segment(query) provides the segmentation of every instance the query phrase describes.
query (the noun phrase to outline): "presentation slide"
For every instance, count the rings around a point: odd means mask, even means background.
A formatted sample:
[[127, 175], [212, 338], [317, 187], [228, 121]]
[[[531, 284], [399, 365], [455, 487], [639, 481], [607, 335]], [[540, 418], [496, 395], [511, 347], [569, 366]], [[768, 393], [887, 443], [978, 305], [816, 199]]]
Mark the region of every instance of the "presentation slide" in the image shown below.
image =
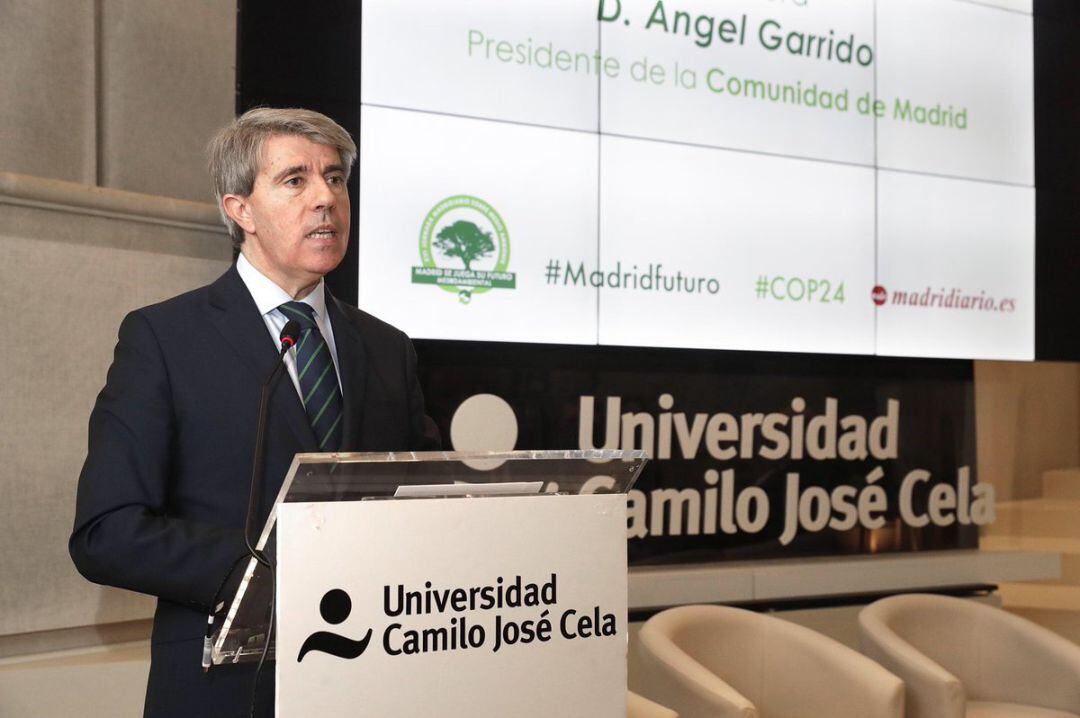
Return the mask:
[[497, 0], [364, 0], [362, 24], [358, 304], [418, 338], [967, 358], [1030, 359], [1034, 357], [1034, 241], [1033, 33], [1031, 0], [548, 0], [542, 8]]

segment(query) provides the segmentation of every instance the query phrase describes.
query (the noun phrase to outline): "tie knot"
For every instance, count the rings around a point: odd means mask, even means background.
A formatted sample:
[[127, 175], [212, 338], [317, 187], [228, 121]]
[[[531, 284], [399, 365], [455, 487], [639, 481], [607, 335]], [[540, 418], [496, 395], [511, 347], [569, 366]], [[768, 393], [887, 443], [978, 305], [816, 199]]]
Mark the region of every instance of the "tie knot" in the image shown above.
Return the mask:
[[303, 330], [311, 329], [316, 326], [314, 319], [314, 308], [307, 304], [302, 302], [293, 301], [282, 304], [278, 308], [285, 316], [298, 322]]

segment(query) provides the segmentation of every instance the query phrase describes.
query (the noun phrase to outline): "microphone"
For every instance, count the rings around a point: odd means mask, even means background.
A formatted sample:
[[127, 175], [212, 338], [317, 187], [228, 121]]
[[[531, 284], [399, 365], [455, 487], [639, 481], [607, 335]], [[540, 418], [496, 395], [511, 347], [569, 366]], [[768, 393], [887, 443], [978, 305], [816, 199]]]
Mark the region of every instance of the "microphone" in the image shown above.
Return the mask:
[[282, 357], [285, 351], [295, 345], [301, 330], [299, 322], [294, 319], [289, 319], [283, 328], [279, 336], [279, 341], [281, 345]]

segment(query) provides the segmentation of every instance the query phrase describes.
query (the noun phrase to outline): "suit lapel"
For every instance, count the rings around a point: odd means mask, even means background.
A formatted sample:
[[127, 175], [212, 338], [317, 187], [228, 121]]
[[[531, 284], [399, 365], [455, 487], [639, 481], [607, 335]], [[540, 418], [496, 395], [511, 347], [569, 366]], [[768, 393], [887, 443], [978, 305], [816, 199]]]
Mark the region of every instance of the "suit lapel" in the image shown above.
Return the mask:
[[338, 366], [342, 388], [344, 409], [343, 438], [342, 451], [359, 451], [366, 380], [366, 356], [362, 337], [358, 328], [348, 317], [344, 309], [334, 297], [327, 290], [326, 295], [326, 303], [334, 337], [338, 358]]
[[[253, 299], [233, 265], [229, 270], [210, 287], [209, 298], [211, 308], [210, 319], [225, 340], [248, 367], [260, 387], [273, 370], [277, 359], [277, 353]], [[318, 451], [316, 439], [294, 386], [285, 372], [279, 377], [271, 398], [269, 422], [282, 415], [305, 453]]]

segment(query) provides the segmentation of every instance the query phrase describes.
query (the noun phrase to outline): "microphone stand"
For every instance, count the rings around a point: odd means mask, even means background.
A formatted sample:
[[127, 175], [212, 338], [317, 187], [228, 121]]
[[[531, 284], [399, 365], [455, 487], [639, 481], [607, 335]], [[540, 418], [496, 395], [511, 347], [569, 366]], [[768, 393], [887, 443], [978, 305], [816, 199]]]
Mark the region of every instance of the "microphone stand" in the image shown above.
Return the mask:
[[270, 397], [277, 379], [285, 367], [284, 358], [289, 349], [296, 344], [296, 336], [299, 332], [299, 323], [291, 319], [282, 330], [280, 340], [281, 346], [275, 368], [261, 387], [261, 391], [254, 453], [244, 533], [245, 543], [250, 555], [261, 564], [270, 568], [270, 562], [263, 552], [254, 547], [257, 542], [255, 522], [258, 511], [258, 501], [261, 496], [265, 448], [266, 426]]
[[251, 557], [266, 568], [270, 577], [271, 592], [269, 606], [269, 622], [262, 650], [253, 681], [250, 705], [250, 716], [255, 717], [257, 693], [260, 675], [267, 658], [269, 647], [272, 640], [275, 621], [276, 577], [272, 563], [266, 555], [255, 547], [257, 540], [254, 535], [258, 504], [261, 497], [265, 448], [266, 427], [271, 393], [278, 378], [285, 367], [284, 358], [289, 349], [295, 345], [301, 327], [296, 320], [288, 320], [280, 335], [280, 351], [273, 371], [262, 385], [252, 472], [244, 533], [245, 543]]

